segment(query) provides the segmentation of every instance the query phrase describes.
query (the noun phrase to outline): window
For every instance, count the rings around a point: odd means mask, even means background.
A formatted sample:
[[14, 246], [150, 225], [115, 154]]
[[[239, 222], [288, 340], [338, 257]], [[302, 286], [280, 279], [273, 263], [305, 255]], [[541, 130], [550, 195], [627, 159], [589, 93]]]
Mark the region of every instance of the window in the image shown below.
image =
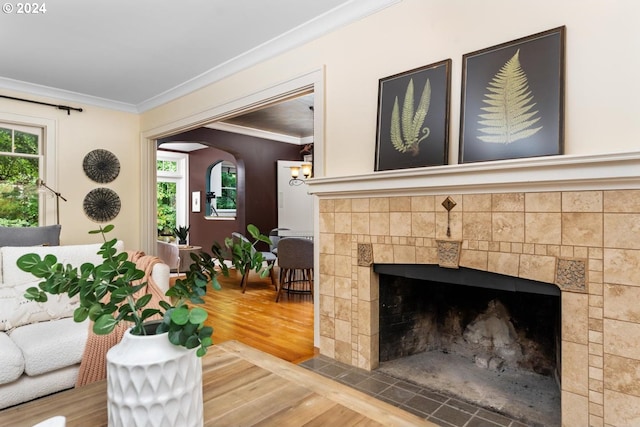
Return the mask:
[[186, 225], [187, 217], [186, 197], [187, 193], [187, 155], [182, 153], [177, 153], [157, 151], [157, 189], [157, 232], [159, 236], [172, 236], [174, 228], [177, 226]]
[[0, 226], [38, 226], [40, 222], [40, 202], [36, 184], [41, 175], [44, 161], [42, 142], [43, 128], [0, 123]]
[[220, 161], [209, 168], [208, 175], [206, 215], [213, 217], [234, 217], [236, 213], [237, 193], [237, 176], [236, 167], [233, 163], [226, 161]]

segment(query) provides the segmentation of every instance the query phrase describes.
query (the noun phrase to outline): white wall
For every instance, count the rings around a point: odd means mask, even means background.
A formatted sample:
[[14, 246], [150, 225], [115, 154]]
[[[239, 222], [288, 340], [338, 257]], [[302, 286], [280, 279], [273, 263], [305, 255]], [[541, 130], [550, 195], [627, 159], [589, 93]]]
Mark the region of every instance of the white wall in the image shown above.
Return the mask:
[[[87, 193], [96, 187], [106, 187], [115, 191], [120, 197], [122, 206], [119, 214], [111, 223], [115, 225], [115, 229], [108, 237], [116, 237], [124, 241], [127, 249], [138, 249], [140, 244], [139, 231], [141, 221], [139, 208], [140, 186], [139, 115], [119, 112], [57, 100], [46, 99], [19, 93], [10, 93], [6, 91], [7, 95], [83, 108], [84, 112], [73, 112], [69, 115], [64, 111], [49, 107], [9, 100], [0, 99], [0, 112], [35, 120], [41, 119], [53, 122], [57, 131], [57, 156], [53, 173], [54, 179], [46, 184], [55, 183], [55, 190], [59, 191], [68, 201], [60, 201], [61, 244], [100, 243], [99, 236], [91, 235], [87, 232], [98, 228], [98, 224], [93, 222], [84, 214], [83, 202]], [[82, 165], [85, 155], [96, 148], [107, 149], [117, 156], [120, 162], [120, 174], [113, 182], [106, 184], [99, 184], [91, 180], [85, 175]]]
[[325, 171], [316, 175], [339, 176], [373, 172], [374, 162], [378, 79], [448, 58], [453, 59], [450, 128], [450, 163], [457, 163], [461, 68], [463, 54], [563, 25], [567, 26], [566, 61], [565, 154], [603, 153], [635, 150], [639, 146], [634, 137], [640, 132], [640, 104], [635, 100], [640, 92], [640, 80], [636, 76], [640, 63], [640, 36], [636, 18], [640, 15], [640, 2], [633, 0], [543, 0], [536, 1], [505, 0], [404, 0], [399, 3], [319, 39], [142, 115], [142, 129], [152, 129], [229, 102], [322, 66], [326, 70], [325, 87]]

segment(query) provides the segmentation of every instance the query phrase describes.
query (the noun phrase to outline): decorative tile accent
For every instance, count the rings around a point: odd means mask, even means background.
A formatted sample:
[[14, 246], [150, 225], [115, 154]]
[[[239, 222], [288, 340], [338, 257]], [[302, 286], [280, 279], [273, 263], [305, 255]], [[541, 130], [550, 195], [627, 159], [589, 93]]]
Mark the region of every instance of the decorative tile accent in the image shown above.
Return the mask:
[[443, 240], [436, 240], [437, 244], [438, 260], [439, 266], [449, 268], [459, 268], [459, 264], [461, 245], [461, 241]]
[[358, 266], [366, 267], [373, 264], [373, 249], [372, 244], [364, 243], [358, 243], [357, 247], [358, 253]]
[[578, 291], [587, 293], [587, 269], [586, 260], [580, 259], [574, 259], [558, 258], [557, 262], [555, 283], [564, 290]]

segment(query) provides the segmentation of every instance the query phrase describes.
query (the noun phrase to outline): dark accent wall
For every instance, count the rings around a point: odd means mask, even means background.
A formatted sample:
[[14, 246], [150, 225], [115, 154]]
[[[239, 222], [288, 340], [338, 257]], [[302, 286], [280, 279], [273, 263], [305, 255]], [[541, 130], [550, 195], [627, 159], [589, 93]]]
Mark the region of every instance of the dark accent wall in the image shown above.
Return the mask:
[[[190, 243], [209, 251], [214, 240], [223, 245], [225, 237], [230, 237], [232, 232], [237, 231], [246, 234], [246, 225], [255, 224], [263, 234], [267, 234], [273, 228], [277, 227], [277, 177], [276, 160], [301, 160], [300, 146], [206, 128], [201, 128], [159, 140], [159, 144], [167, 142], [197, 142], [211, 147], [191, 152], [189, 158], [189, 188], [188, 193], [190, 232]], [[227, 160], [236, 164], [238, 192], [236, 220], [204, 220], [204, 206], [200, 213], [191, 213], [190, 204], [191, 191], [201, 192], [201, 204], [206, 203], [206, 172], [208, 167], [221, 160]], [[262, 251], [267, 247], [260, 247]]]

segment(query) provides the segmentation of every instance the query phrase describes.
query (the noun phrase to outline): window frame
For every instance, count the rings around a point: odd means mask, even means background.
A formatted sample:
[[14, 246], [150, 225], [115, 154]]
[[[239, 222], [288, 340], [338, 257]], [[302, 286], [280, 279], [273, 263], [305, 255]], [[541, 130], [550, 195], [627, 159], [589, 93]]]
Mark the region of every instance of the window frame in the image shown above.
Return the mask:
[[[188, 196], [188, 178], [189, 174], [188, 167], [188, 154], [166, 151], [158, 149], [156, 157], [156, 192], [157, 190], [157, 183], [162, 182], [171, 182], [176, 183], [176, 226], [189, 226], [189, 219], [187, 202]], [[157, 169], [157, 161], [173, 161], [177, 162], [177, 172], [163, 171]]]

